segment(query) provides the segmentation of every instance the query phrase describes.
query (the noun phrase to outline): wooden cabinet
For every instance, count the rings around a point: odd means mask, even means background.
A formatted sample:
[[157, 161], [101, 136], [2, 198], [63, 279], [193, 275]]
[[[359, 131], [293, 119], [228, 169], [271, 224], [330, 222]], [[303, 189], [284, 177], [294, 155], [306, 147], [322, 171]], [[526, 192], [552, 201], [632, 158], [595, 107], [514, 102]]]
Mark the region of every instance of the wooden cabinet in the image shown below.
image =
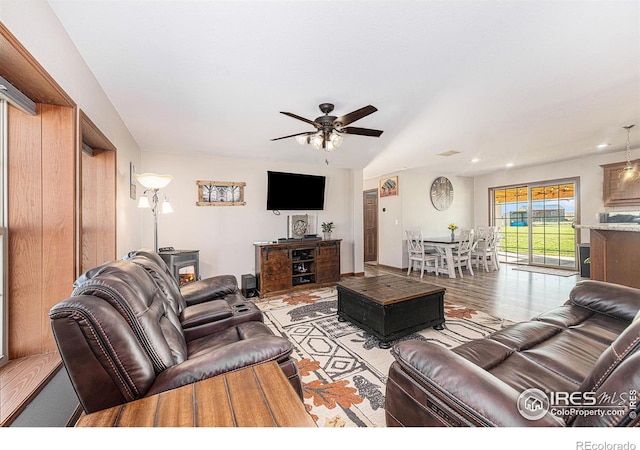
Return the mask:
[[640, 251], [640, 231], [620, 231], [612, 230], [590, 229], [590, 273], [591, 279], [625, 285], [640, 289], [640, 280], [637, 269], [637, 258]]
[[323, 241], [319, 243], [316, 253], [316, 261], [317, 273], [316, 282], [319, 283], [335, 282], [340, 280], [340, 240], [335, 240], [333, 241]]
[[340, 281], [340, 240], [323, 240], [321, 241], [301, 241], [273, 244], [255, 244], [255, 259], [257, 288], [261, 297], [285, 292], [293, 289], [315, 287], [326, 284]]
[[[635, 206], [640, 205], [640, 180], [630, 181], [624, 181], [620, 180], [619, 175], [623, 170], [626, 162], [601, 165], [603, 169], [603, 202], [604, 206]], [[635, 160], [631, 163], [637, 168], [640, 160]]]

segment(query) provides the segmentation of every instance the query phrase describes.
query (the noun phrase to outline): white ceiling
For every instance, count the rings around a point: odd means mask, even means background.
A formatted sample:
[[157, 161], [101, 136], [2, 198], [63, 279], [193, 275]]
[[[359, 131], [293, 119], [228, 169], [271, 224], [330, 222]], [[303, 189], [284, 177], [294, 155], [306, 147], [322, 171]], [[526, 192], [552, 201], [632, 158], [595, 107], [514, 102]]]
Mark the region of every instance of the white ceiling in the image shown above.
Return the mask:
[[[230, 157], [324, 164], [326, 155], [331, 166], [363, 168], [366, 179], [406, 168], [425, 167], [436, 173], [470, 176], [502, 169], [508, 161], [518, 167], [625, 149], [625, 125], [639, 124], [632, 132], [632, 148], [640, 147], [640, 1], [619, 1], [434, 1], [176, 1], [48, 0], [54, 10], [143, 151], [172, 152], [199, 152]], [[324, 102], [334, 103], [337, 117], [371, 103], [379, 111], [351, 125], [384, 130], [380, 138], [346, 135], [342, 147], [330, 154], [297, 144], [294, 138], [271, 142], [272, 138], [313, 130], [308, 124], [278, 113], [285, 110], [312, 120], [321, 114], [317, 106]], [[461, 152], [448, 158], [437, 154], [450, 150]], [[604, 151], [596, 148], [600, 143], [610, 143]]]

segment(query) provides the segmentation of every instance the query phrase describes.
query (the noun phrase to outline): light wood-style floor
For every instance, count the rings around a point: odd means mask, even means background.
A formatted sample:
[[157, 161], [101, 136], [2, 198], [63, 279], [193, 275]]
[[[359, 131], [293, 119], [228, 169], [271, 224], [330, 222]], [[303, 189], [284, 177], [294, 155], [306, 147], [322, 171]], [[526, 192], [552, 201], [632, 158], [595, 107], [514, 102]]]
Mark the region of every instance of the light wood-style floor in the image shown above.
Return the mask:
[[[583, 280], [579, 275], [561, 276], [513, 270], [513, 265], [501, 264], [500, 270], [487, 272], [483, 268], [475, 269], [473, 277], [463, 267], [463, 278], [450, 279], [447, 275], [437, 275], [425, 273], [424, 278], [420, 279], [420, 272], [413, 271], [409, 277], [414, 280], [437, 285], [446, 289], [445, 300], [454, 303], [462, 304], [498, 317], [516, 321], [524, 321], [566, 302], [570, 291], [578, 281]], [[374, 276], [384, 273], [390, 273], [401, 276], [407, 276], [406, 271], [373, 264], [365, 263], [365, 276]]]

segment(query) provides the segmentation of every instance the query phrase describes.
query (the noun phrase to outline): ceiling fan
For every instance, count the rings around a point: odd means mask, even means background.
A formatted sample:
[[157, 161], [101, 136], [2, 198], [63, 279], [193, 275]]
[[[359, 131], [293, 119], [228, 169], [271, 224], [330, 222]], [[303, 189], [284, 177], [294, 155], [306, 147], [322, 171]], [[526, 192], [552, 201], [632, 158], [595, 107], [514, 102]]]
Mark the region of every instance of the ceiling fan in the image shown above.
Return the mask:
[[314, 148], [328, 151], [332, 151], [339, 147], [343, 139], [342, 134], [346, 134], [379, 137], [384, 131], [371, 129], [347, 126], [352, 123], [369, 115], [378, 110], [373, 106], [369, 105], [339, 117], [328, 115], [334, 110], [334, 105], [330, 103], [321, 103], [318, 108], [325, 114], [313, 120], [310, 120], [289, 112], [280, 112], [283, 114], [314, 126], [317, 130], [306, 132], [298, 133], [273, 139], [271, 141], [295, 137], [300, 144], [311, 144]]

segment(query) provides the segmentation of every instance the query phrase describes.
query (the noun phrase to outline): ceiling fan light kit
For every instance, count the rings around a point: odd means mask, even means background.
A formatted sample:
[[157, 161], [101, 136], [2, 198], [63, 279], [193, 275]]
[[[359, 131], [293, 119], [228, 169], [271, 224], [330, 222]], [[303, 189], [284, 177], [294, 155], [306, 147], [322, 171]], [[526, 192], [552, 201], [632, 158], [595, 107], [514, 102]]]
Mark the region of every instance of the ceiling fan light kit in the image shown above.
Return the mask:
[[334, 105], [330, 103], [321, 103], [318, 108], [325, 114], [313, 120], [313, 121], [289, 112], [280, 112], [283, 114], [314, 126], [317, 130], [309, 132], [304, 132], [272, 139], [272, 141], [294, 137], [299, 144], [304, 145], [310, 145], [315, 149], [330, 152], [334, 151], [342, 144], [344, 139], [342, 134], [347, 134], [360, 135], [374, 137], [379, 137], [384, 131], [354, 127], [346, 126], [377, 111], [377, 108], [369, 105], [347, 114], [339, 117], [328, 115], [334, 110]]

